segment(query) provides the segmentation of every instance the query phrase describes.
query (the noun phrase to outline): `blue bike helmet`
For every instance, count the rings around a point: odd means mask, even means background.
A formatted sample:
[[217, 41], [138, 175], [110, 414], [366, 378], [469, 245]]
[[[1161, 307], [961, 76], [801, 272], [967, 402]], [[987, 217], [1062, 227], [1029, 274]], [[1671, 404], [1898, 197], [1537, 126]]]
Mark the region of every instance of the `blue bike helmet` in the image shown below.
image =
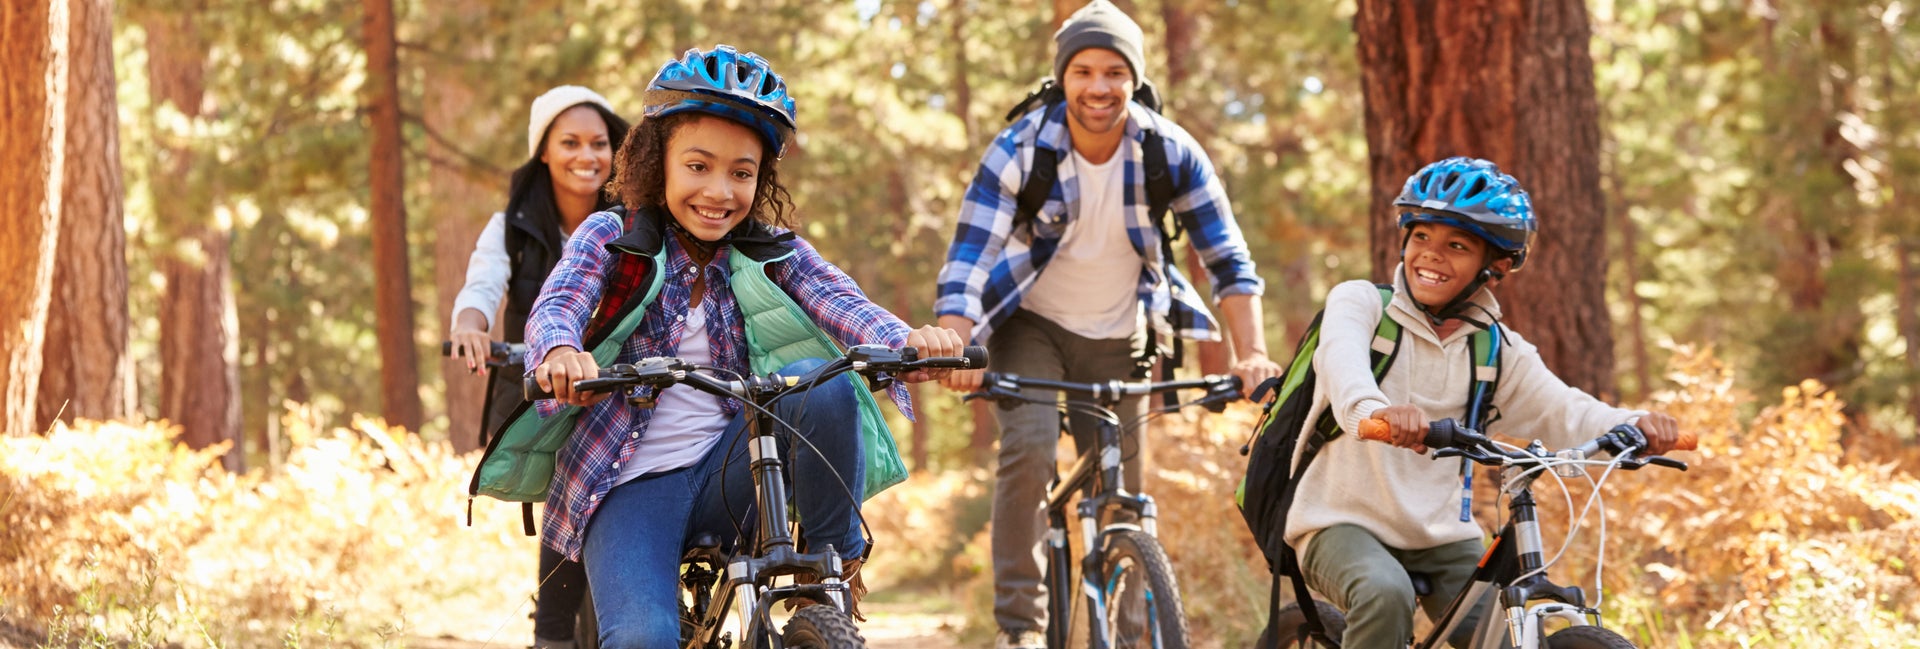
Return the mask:
[[1399, 226], [1404, 230], [1416, 223], [1434, 223], [1452, 226], [1471, 232], [1513, 261], [1511, 270], [1518, 270], [1524, 265], [1537, 229], [1529, 197], [1512, 176], [1502, 173], [1494, 163], [1478, 158], [1452, 157], [1427, 165], [1408, 179], [1393, 205], [1410, 210], [1401, 212]]
[[645, 118], [656, 118], [691, 110], [712, 114], [745, 124], [759, 132], [778, 158], [783, 154], [796, 129], [795, 104], [782, 78], [773, 71], [765, 59], [754, 53], [740, 53], [731, 46], [722, 44], [704, 53], [696, 47], [664, 65], [648, 85], [643, 98]]

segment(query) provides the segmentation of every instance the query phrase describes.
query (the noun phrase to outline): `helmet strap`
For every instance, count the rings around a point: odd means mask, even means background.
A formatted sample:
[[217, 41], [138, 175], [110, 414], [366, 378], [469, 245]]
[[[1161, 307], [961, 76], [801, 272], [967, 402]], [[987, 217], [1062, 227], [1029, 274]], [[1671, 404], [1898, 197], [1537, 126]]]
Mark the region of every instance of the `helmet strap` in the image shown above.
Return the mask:
[[[1412, 300], [1417, 308], [1427, 317], [1431, 325], [1437, 326], [1449, 319], [1458, 319], [1485, 327], [1481, 323], [1466, 317], [1467, 310], [1478, 306], [1471, 302], [1471, 297], [1490, 280], [1500, 278], [1504, 275], [1489, 265], [1476, 273], [1473, 280], [1448, 302], [1437, 309], [1431, 308], [1417, 300]], [[1412, 284], [1406, 274], [1405, 261], [1403, 256], [1400, 272], [1402, 284], [1410, 288]]]

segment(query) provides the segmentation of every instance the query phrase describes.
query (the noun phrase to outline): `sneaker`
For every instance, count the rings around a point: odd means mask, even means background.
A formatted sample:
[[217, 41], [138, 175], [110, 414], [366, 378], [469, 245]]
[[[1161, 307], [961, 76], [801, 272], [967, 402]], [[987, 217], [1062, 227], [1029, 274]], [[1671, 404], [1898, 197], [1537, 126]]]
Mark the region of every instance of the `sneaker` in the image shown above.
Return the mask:
[[998, 633], [995, 643], [995, 649], [1046, 649], [1046, 642], [1043, 635], [1036, 631], [1008, 631], [1003, 629]]

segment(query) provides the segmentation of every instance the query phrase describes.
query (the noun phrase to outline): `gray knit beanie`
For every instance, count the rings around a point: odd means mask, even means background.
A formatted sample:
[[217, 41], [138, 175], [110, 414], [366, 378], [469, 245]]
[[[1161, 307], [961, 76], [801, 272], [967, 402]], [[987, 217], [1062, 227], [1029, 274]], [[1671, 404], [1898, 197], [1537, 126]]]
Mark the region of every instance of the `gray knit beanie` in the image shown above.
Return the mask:
[[1075, 54], [1089, 46], [1114, 50], [1127, 62], [1137, 83], [1145, 82], [1143, 47], [1144, 35], [1141, 27], [1117, 7], [1106, 0], [1093, 0], [1071, 15], [1054, 36], [1057, 45], [1054, 66], [1055, 83], [1063, 83], [1065, 67]]

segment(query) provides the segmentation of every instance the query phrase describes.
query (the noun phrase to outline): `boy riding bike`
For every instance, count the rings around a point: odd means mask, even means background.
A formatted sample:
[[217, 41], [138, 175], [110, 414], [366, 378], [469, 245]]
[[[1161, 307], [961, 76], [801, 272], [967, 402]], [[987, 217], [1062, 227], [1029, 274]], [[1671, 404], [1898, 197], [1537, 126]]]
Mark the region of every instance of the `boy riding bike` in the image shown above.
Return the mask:
[[[539, 402], [542, 415], [579, 417], [555, 460], [542, 541], [586, 565], [604, 648], [679, 646], [679, 566], [687, 541], [703, 533], [731, 540], [736, 530], [753, 529], [752, 482], [741, 436], [749, 414], [738, 403], [679, 385], [659, 391], [651, 409], [575, 388], [574, 382], [598, 377], [601, 366], [669, 356], [746, 375], [772, 372], [797, 377], [841, 354], [837, 345], [913, 346], [928, 356], [957, 356], [963, 347], [957, 332], [932, 326], [914, 329], [866, 298], [852, 280], [793, 233], [792, 200], [776, 177], [777, 161], [795, 135], [794, 99], [764, 58], [723, 45], [706, 52], [694, 49], [664, 65], [644, 93], [645, 117], [631, 132], [617, 159], [614, 182], [626, 211], [594, 213], [569, 239], [528, 320], [528, 375], [556, 398]], [[836, 549], [843, 557], [864, 557], [857, 498], [905, 478], [870, 391], [846, 378], [824, 382], [803, 396], [804, 412], [785, 418], [807, 443], [778, 451], [791, 470], [793, 509], [804, 524], [803, 547]], [[922, 370], [899, 376], [904, 382], [937, 379], [946, 370]], [[620, 340], [617, 356], [595, 358], [601, 339]], [[890, 394], [901, 411], [912, 415], [904, 386], [896, 385]], [[843, 575], [859, 594], [858, 559], [844, 564]]]
[[[1318, 398], [1306, 422], [1330, 410], [1342, 431], [1356, 431], [1362, 419], [1382, 419], [1390, 426], [1393, 444], [1416, 452], [1363, 442], [1357, 435], [1341, 435], [1327, 442], [1301, 478], [1285, 529], [1285, 542], [1297, 551], [1307, 585], [1347, 614], [1343, 647], [1404, 647], [1413, 634], [1412, 614], [1416, 602], [1435, 618], [1465, 585], [1483, 551], [1482, 531], [1462, 506], [1463, 468], [1459, 463], [1429, 459], [1422, 441], [1430, 421], [1466, 413], [1475, 366], [1469, 341], [1475, 330], [1497, 325], [1501, 311], [1490, 290], [1526, 263], [1537, 226], [1528, 197], [1517, 181], [1486, 160], [1457, 157], [1430, 164], [1409, 178], [1395, 203], [1404, 240], [1390, 301], [1383, 314], [1380, 288], [1363, 281], [1345, 282], [1328, 292], [1315, 364]], [[1536, 347], [1502, 324], [1498, 326], [1502, 351], [1493, 401], [1499, 415], [1480, 425], [1495, 434], [1507, 429], [1546, 436], [1541, 441], [1555, 448], [1583, 443], [1591, 432], [1633, 422], [1646, 433], [1649, 454], [1661, 454], [1674, 447], [1679, 426], [1671, 415], [1613, 408], [1562, 382], [1544, 365]], [[1392, 366], [1376, 383], [1368, 355], [1380, 317], [1393, 318], [1405, 330]], [[1429, 576], [1432, 592], [1417, 601], [1410, 572]], [[1458, 648], [1468, 641], [1478, 611], [1448, 641]]]

